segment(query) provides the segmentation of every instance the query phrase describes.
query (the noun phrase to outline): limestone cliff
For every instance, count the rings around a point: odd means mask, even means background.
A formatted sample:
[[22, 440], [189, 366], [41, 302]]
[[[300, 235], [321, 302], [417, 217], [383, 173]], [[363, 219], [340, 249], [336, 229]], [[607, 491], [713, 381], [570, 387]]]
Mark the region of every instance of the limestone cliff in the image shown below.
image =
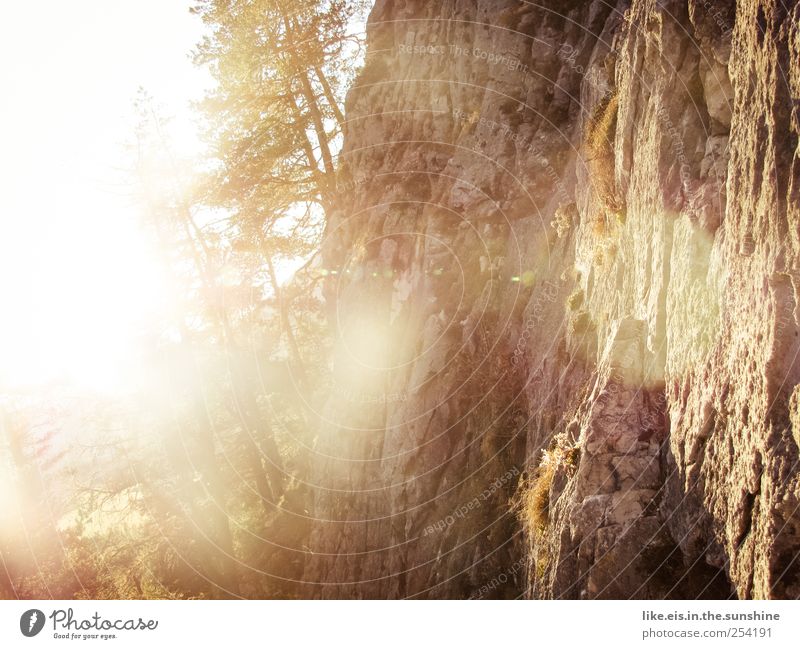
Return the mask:
[[670, 0], [526, 2], [519, 0], [377, 0], [369, 19], [367, 61], [348, 97], [339, 212], [328, 226], [323, 251], [326, 298], [338, 341], [333, 366], [335, 380], [315, 448], [313, 529], [305, 578], [322, 597], [679, 597], [800, 598], [799, 388], [800, 193], [800, 7], [797, 2]]

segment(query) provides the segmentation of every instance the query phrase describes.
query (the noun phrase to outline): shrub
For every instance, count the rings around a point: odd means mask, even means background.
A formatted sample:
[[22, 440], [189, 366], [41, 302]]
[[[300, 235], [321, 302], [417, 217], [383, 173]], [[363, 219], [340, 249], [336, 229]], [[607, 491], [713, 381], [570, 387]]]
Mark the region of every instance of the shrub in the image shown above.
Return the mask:
[[549, 521], [549, 507], [550, 491], [555, 474], [556, 466], [551, 463], [542, 463], [538, 468], [524, 495], [524, 523], [530, 532], [536, 537], [540, 536], [547, 528]]
[[555, 228], [558, 237], [563, 238], [572, 227], [578, 216], [578, 212], [576, 203], [572, 202], [561, 206], [555, 211], [553, 220], [550, 225]]

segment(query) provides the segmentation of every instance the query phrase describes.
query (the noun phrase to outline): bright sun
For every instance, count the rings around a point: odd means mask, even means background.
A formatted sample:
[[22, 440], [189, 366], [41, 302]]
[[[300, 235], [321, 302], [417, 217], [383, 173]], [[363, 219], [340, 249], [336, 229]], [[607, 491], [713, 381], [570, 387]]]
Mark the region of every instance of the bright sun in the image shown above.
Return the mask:
[[[76, 8], [61, 4], [48, 5], [49, 19], [43, 22], [32, 3], [16, 3], [0, 26], [0, 56], [15, 63], [0, 68], [4, 98], [0, 105], [0, 183], [0, 388], [18, 388], [64, 378], [96, 389], [114, 389], [125, 379], [136, 336], [163, 299], [156, 264], [137, 225], [137, 215], [122, 170], [129, 164], [123, 144], [134, 139], [133, 99], [139, 86], [145, 86], [173, 118], [175, 144], [188, 150], [197, 145], [194, 125], [188, 117], [188, 100], [200, 97], [208, 77], [193, 66], [186, 54], [198, 40], [201, 27], [182, 4], [148, 0], [133, 4], [88, 0], [80, 7], [81, 20], [75, 20]], [[20, 25], [37, 24], [37, 39], [28, 38], [29, 31], [15, 28]], [[141, 34], [147, 34], [148, 48], [141, 48]], [[76, 26], [64, 31], [64, 23]]]
[[146, 244], [131, 221], [103, 219], [106, 213], [67, 214], [43, 228], [23, 224], [17, 227], [5, 226], [5, 236], [0, 244], [0, 299], [5, 309], [0, 323], [0, 385], [22, 387], [65, 378], [88, 388], [103, 390], [118, 388], [134, 359], [130, 357], [137, 333], [157, 308], [161, 298], [155, 263], [148, 257]]

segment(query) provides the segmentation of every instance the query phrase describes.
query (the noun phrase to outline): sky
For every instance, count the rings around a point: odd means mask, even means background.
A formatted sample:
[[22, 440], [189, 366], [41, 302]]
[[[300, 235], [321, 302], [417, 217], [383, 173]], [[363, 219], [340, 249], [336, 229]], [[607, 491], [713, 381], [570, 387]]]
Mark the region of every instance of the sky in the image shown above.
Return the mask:
[[124, 170], [130, 166], [125, 144], [133, 140], [133, 101], [138, 87], [144, 87], [172, 117], [173, 139], [180, 153], [199, 149], [195, 125], [188, 111], [189, 101], [200, 98], [210, 83], [207, 73], [193, 66], [189, 54], [203, 32], [202, 22], [187, 11], [191, 3], [180, 0], [78, 0], [71, 2], [47, 1], [8, 4], [0, 26], [0, 202], [0, 388], [30, 385], [64, 377], [98, 387], [112, 385], [138, 327], [158, 302], [160, 288], [154, 262], [137, 223]]

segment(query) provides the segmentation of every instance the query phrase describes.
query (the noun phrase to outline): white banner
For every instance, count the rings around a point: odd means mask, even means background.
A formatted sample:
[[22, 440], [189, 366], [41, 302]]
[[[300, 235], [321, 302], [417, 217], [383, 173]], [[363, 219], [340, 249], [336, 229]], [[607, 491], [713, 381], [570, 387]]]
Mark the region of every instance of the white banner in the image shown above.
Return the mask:
[[418, 647], [597, 647], [680, 646], [713, 647], [796, 647], [800, 636], [800, 604], [794, 602], [671, 601], [667, 602], [623, 601], [560, 602], [540, 601], [441, 601], [437, 602], [249, 601], [0, 601], [0, 647], [105, 646], [117, 648], [205, 647], [339, 647], [376, 649]]

